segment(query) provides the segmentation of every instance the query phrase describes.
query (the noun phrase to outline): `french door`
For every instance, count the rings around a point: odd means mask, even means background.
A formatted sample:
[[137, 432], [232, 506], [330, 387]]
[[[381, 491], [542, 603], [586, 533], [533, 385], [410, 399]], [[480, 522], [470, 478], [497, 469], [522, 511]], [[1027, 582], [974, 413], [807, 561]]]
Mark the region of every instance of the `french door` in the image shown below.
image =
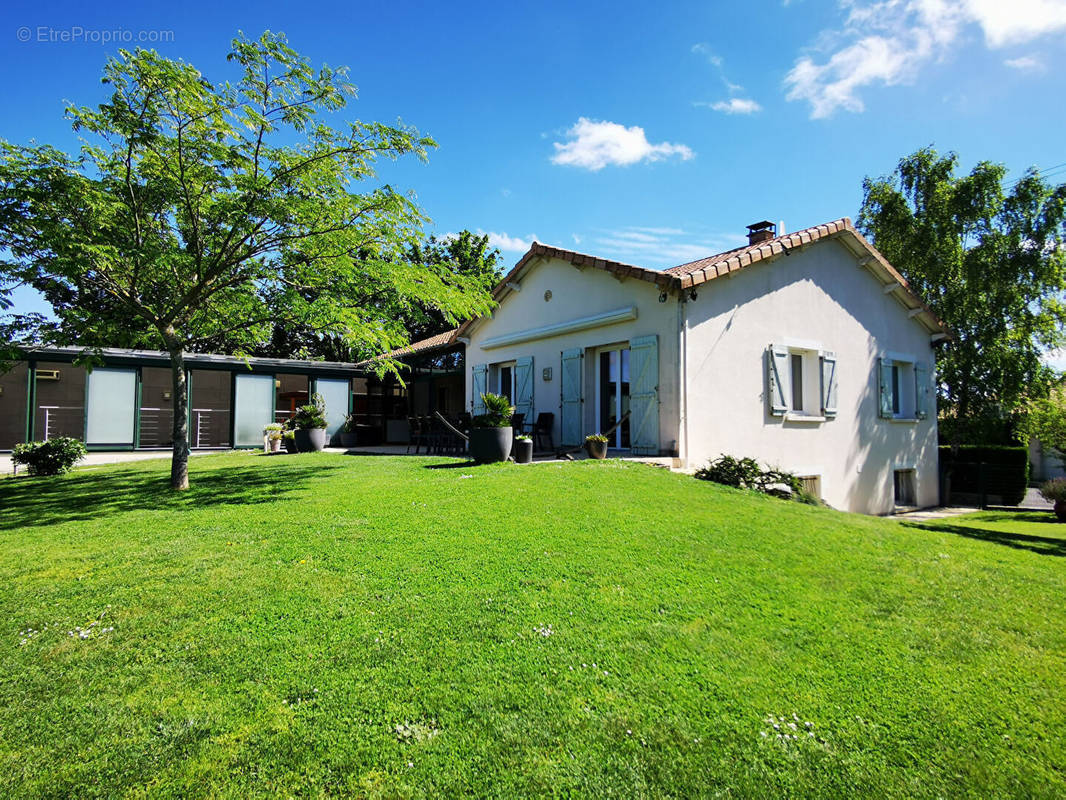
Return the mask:
[[[630, 351], [627, 345], [598, 350], [597, 361], [597, 430], [602, 433], [611, 428], [630, 408]], [[609, 437], [608, 446], [613, 448], [628, 449], [630, 445], [630, 426], [628, 418]]]

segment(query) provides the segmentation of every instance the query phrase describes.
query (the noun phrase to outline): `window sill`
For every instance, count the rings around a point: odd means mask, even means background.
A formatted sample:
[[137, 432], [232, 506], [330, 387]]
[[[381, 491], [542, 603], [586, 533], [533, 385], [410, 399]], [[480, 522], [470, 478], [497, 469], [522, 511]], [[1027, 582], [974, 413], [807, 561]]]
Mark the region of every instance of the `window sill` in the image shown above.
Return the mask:
[[888, 422], [896, 424], [916, 424], [920, 421], [918, 418], [910, 417], [894, 417], [890, 418], [886, 418]]
[[789, 422], [816, 424], [822, 423], [826, 421], [828, 417], [822, 416], [817, 416], [794, 412], [787, 412], [784, 416], [784, 421]]

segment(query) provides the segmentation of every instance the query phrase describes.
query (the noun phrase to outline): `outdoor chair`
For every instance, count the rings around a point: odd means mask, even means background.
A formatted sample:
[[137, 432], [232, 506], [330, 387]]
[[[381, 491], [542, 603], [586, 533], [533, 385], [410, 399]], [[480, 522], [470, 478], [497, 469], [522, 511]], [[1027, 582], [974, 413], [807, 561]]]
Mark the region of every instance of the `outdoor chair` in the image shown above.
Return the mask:
[[409, 416], [407, 419], [409, 427], [409, 439], [406, 453], [410, 454], [412, 443], [415, 447], [415, 454], [418, 454], [420, 448], [423, 443], [423, 430], [420, 419], [415, 416]]
[[515, 436], [523, 434], [525, 426], [524, 424], [525, 418], [525, 413], [514, 413], [511, 418], [511, 426]]
[[[540, 412], [537, 417], [535, 422], [532, 427], [532, 433], [535, 449], [545, 449], [549, 451], [553, 449], [552, 433], [554, 418], [554, 414], [550, 412]], [[547, 440], [547, 448], [542, 447], [542, 442]]]

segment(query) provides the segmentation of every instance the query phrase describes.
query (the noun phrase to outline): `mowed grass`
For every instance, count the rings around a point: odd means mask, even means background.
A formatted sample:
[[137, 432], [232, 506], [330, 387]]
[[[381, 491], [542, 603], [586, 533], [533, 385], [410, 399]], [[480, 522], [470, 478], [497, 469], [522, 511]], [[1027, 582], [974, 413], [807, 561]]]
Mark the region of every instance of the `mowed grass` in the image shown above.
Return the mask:
[[177, 496], [166, 491], [167, 461], [80, 470], [59, 479], [0, 479], [0, 792], [9, 797], [324, 796], [704, 796], [1049, 797], [1066, 795], [1066, 567], [1062, 546], [1017, 537], [1063, 538], [1054, 524], [989, 516], [951, 520], [944, 530], [837, 513], [730, 490], [647, 466], [618, 462], [472, 467], [444, 458], [231, 455], [193, 459], [191, 491]]

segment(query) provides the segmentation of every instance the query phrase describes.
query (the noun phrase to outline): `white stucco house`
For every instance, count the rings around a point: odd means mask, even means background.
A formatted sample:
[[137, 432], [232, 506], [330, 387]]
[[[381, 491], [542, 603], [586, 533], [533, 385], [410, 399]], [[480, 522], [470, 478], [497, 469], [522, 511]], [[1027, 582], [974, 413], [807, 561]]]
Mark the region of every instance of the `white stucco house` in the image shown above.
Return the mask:
[[495, 312], [460, 325], [451, 340], [466, 345], [466, 400], [476, 414], [483, 391], [506, 393], [528, 422], [544, 412], [553, 414], [554, 445], [580, 445], [586, 434], [606, 430], [628, 410], [632, 417], [613, 434], [610, 447], [635, 454], [672, 455], [683, 466], [698, 466], [722, 454], [752, 457], [798, 474], [834, 508], [882, 515], [901, 505], [928, 506], [938, 503], [937, 431], [932, 348], [948, 338], [948, 331], [879, 252], [845, 218], [778, 237], [771, 222], [749, 226], [749, 245], [667, 270], [647, 269], [535, 243], [494, 290]]

